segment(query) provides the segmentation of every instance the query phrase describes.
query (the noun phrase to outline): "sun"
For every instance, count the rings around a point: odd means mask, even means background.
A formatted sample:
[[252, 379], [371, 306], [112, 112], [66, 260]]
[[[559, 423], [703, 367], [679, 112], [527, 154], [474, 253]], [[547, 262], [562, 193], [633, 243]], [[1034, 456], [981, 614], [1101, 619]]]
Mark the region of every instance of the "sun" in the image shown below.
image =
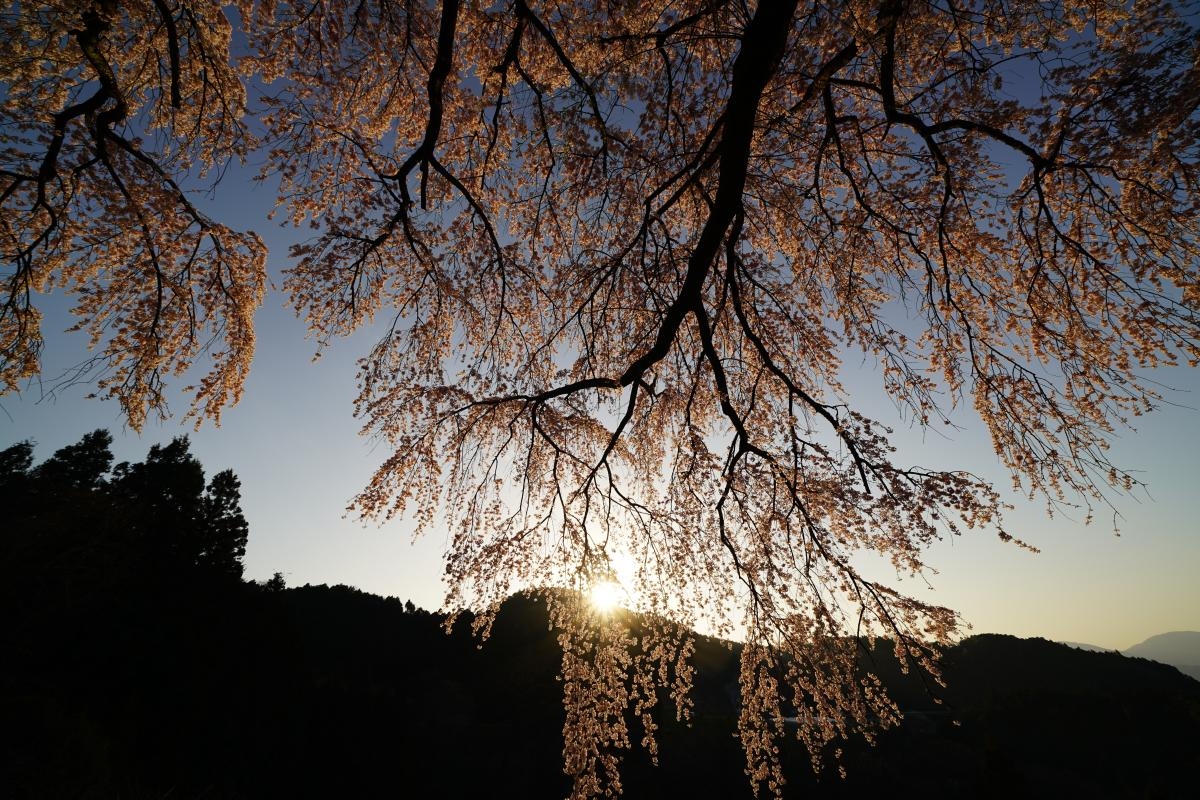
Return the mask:
[[589, 603], [595, 611], [602, 613], [610, 613], [618, 609], [626, 598], [626, 593], [620, 584], [613, 580], [602, 580], [592, 584], [589, 590]]

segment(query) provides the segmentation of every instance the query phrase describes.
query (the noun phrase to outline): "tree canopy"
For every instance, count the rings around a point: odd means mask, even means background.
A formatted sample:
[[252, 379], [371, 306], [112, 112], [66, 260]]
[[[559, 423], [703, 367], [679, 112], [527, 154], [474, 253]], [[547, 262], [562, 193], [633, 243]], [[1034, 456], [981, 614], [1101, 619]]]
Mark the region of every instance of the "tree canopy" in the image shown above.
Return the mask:
[[8, 523], [16, 532], [7, 543], [6, 555], [18, 554], [5, 565], [51, 587], [81, 570], [92, 574], [119, 573], [139, 582], [152, 578], [171, 582], [183, 574], [200, 574], [206, 579], [241, 579], [249, 527], [240, 507], [240, 482], [231, 469], [218, 472], [206, 483], [203, 467], [190, 452], [188, 437], [177, 437], [167, 446], [153, 445], [144, 462], [112, 464], [111, 433], [99, 429], [56, 451], [52, 456], [34, 468], [32, 442], [19, 442], [0, 452], [0, 494]]
[[[306, 2], [101, 1], [89, 4], [8, 3], [1, 14], [0, 245], [5, 266], [0, 312], [0, 374], [8, 390], [39, 370], [38, 294], [59, 286], [79, 293], [79, 324], [100, 348], [101, 391], [120, 400], [134, 426], [164, 407], [163, 382], [208, 354], [211, 370], [192, 387], [195, 414], [213, 416], [238, 397], [253, 351], [252, 315], [265, 289], [263, 243], [200, 212], [187, 187], [256, 148], [279, 183], [279, 214], [314, 234], [294, 248], [284, 287], [320, 342], [384, 317], [391, 328], [362, 361], [357, 414], [394, 449], [354, 505], [369, 517], [412, 510], [423, 527], [449, 525], [450, 608], [493, 605], [520, 585], [593, 584], [630, 563], [633, 602], [673, 620], [742, 626], [742, 736], [752, 783], [777, 791], [781, 696], [803, 708], [798, 731], [816, 760], [827, 740], [892, 724], [898, 712], [872, 677], [857, 675], [857, 636], [891, 635], [901, 656], [935, 671], [925, 643], [953, 638], [958, 617], [861, 574], [855, 554], [881, 553], [903, 573], [921, 573], [926, 545], [967, 528], [989, 527], [1007, 540], [1001, 497], [989, 483], [945, 465], [915, 465], [892, 452], [888, 428], [855, 408], [842, 385], [844, 359], [864, 357], [877, 366], [881, 391], [918, 426], [941, 425], [958, 405], [974, 407], [1017, 488], [1053, 503], [1079, 497], [1089, 507], [1135, 482], [1105, 455], [1110, 435], [1162, 399], [1147, 368], [1199, 359], [1200, 48], [1195, 7], [1175, 2], [859, 2], [801, 5], [794, 0], [570, 3], [365, 0]], [[664, 632], [634, 647], [619, 618], [559, 604], [567, 717], [564, 759], [580, 796], [618, 786], [616, 753], [630, 742], [626, 711], [640, 715], [653, 748], [651, 707], [664, 680], [686, 715], [684, 643]]]

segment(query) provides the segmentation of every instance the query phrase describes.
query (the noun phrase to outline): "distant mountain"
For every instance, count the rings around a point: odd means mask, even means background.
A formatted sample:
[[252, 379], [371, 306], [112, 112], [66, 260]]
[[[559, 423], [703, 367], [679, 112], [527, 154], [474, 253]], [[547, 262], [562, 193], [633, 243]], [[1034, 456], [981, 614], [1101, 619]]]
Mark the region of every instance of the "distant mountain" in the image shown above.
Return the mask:
[[1176, 631], [1153, 636], [1143, 642], [1125, 650], [1123, 655], [1148, 659], [1171, 665], [1192, 677], [1200, 681], [1200, 631]]
[[1077, 649], [1092, 652], [1114, 652], [1111, 648], [1107, 648], [1086, 643], [1076, 642], [1064, 641], [1058, 643]]
[[1174, 666], [1183, 673], [1188, 675], [1200, 682], [1200, 665], [1194, 664], [1192, 665], [1172, 665]]

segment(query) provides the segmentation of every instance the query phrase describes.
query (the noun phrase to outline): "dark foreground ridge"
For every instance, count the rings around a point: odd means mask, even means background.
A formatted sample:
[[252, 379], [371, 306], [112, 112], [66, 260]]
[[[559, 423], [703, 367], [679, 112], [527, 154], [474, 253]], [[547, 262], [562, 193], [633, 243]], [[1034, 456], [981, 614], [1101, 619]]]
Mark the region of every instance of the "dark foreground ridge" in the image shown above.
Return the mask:
[[[124, 587], [105, 600], [93, 594], [80, 609], [25, 608], [15, 660], [6, 660], [3, 674], [4, 776], [8, 797], [489, 797], [558, 798], [569, 791], [560, 763], [562, 717], [557, 644], [540, 601], [517, 597], [506, 603], [488, 643], [480, 650], [464, 622], [447, 637], [439, 616], [339, 585], [270, 590], [253, 584], [196, 584], [177, 590]], [[970, 638], [945, 653], [946, 705], [935, 706], [919, 684], [896, 675], [886, 654], [875, 655], [907, 718], [873, 749], [854, 742], [846, 747], [844, 781], [831, 769], [814, 779], [797, 744], [789, 748], [789, 796], [831, 798], [891, 795], [937, 797], [1193, 797], [1195, 741], [1200, 741], [1200, 684], [1163, 665], [1113, 654], [1083, 652], [1046, 641], [989, 635]], [[624, 780], [627, 797], [749, 797], [735, 731], [737, 652], [723, 643], [703, 639], [697, 650], [697, 709], [691, 728], [676, 723], [670, 708], [661, 715], [660, 764], [656, 769], [638, 749], [626, 755]]]
[[[507, 602], [482, 650], [464, 618], [447, 636], [442, 616], [343, 586], [286, 588], [280, 578], [260, 586], [240, 579], [245, 532], [232, 473], [208, 486], [183, 443], [153, 450], [146, 463], [107, 469], [106, 444], [98, 440], [34, 470], [27, 451], [0, 453], [0, 496], [6, 516], [0, 551], [0, 591], [6, 612], [0, 662], [0, 796], [8, 798], [562, 798], [570, 789], [562, 770], [560, 650], [541, 601], [518, 595]], [[789, 797], [1186, 798], [1198, 796], [1195, 756], [1200, 734], [1200, 683], [1165, 665], [1112, 653], [1087, 652], [1042, 640], [989, 635], [969, 638], [945, 652], [943, 704], [935, 703], [917, 677], [900, 675], [887, 647], [865, 655], [905, 712], [906, 721], [872, 749], [854, 741], [844, 745], [845, 780], [832, 768], [815, 777], [796, 742], [785, 747]], [[690, 727], [675, 721], [673, 705], [660, 709], [659, 767], [638, 748], [627, 752], [622, 770], [626, 798], [749, 798], [736, 729], [738, 647], [702, 638], [696, 648], [696, 711]]]

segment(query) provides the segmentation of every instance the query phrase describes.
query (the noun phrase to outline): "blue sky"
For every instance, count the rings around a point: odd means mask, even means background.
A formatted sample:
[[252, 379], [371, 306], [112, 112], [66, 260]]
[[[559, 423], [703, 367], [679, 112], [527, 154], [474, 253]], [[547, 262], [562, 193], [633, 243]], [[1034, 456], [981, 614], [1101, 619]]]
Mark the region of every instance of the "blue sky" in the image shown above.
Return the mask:
[[[257, 318], [258, 349], [243, 401], [225, 413], [221, 427], [206, 423], [198, 432], [182, 420], [186, 399], [174, 402], [175, 418], [166, 422], [151, 420], [140, 434], [127, 429], [115, 402], [85, 399], [91, 387], [77, 384], [46, 395], [54, 377], [87, 358], [86, 341], [82, 335], [61, 333], [70, 325], [69, 298], [59, 294], [44, 298], [46, 344], [42, 382], [30, 383], [20, 395], [0, 398], [0, 448], [26, 438], [36, 440], [38, 460], [98, 427], [113, 432], [116, 460], [141, 460], [150, 446], [182, 434], [191, 435], [193, 451], [210, 473], [231, 467], [243, 482], [243, 506], [252, 528], [246, 558], [246, 577], [260, 580], [282, 571], [290, 585], [342, 582], [378, 594], [399, 596], [431, 609], [441, 606], [444, 537], [433, 533], [413, 544], [410, 527], [403, 519], [380, 526], [345, 517], [345, 506], [388, 453], [386, 444], [362, 438], [352, 413], [356, 361], [373, 343], [371, 330], [332, 344], [316, 362], [316, 348], [278, 290], [272, 290]], [[1112, 450], [1113, 462], [1132, 471], [1150, 486], [1132, 496], [1114, 496], [1122, 536], [1113, 535], [1113, 518], [1100, 510], [1092, 526], [1081, 524], [1082, 513], [1047, 516], [1043, 501], [1012, 496], [1011, 531], [1043, 551], [1033, 555], [980, 530], [933, 547], [928, 557], [937, 574], [902, 584], [913, 595], [960, 610], [975, 632], [997, 632], [1083, 642], [1120, 649], [1164, 631], [1200, 629], [1200, 372], [1182, 368], [1158, 372], [1154, 377], [1172, 389], [1161, 412], [1140, 420], [1137, 433], [1122, 432]], [[856, 408], [897, 428], [900, 462], [968, 469], [1005, 487], [1009, 484], [978, 421], [967, 412], [953, 418], [962, 430], [927, 432], [906, 428], [879, 390], [869, 368], [848, 359], [847, 380]], [[257, 230], [271, 247], [269, 274], [278, 287], [296, 234], [265, 219], [275, 197], [271, 186], [250, 184], [249, 168], [230, 171], [217, 194], [202, 201], [215, 218]], [[886, 567], [870, 567], [891, 578]]]
[[[448, 542], [434, 532], [414, 544], [406, 521], [366, 525], [345, 516], [344, 507], [387, 454], [386, 444], [363, 439], [353, 413], [355, 362], [373, 342], [369, 331], [335, 343], [314, 363], [315, 347], [279, 292], [272, 292], [257, 318], [258, 350], [243, 402], [225, 413], [221, 427], [206, 423], [198, 432], [181, 420], [186, 401], [177, 400], [175, 420], [149, 422], [140, 435], [127, 429], [115, 402], [85, 399], [90, 387], [79, 384], [43, 397], [50, 378], [86, 358], [86, 342], [81, 335], [59, 333], [71, 324], [63, 295], [46, 298], [45, 381], [0, 401], [0, 447], [28, 437], [38, 442], [38, 460], [96, 428], [112, 430], [117, 460], [141, 460], [150, 445], [187, 433], [195, 453], [210, 473], [230, 467], [243, 479], [243, 505], [252, 528], [245, 564], [248, 578], [263, 579], [280, 570], [291, 584], [344, 583], [434, 609], [442, 603], [441, 556]], [[1043, 551], [1032, 555], [980, 530], [933, 547], [929, 561], [939, 574], [902, 584], [917, 596], [960, 610], [975, 632], [999, 632], [1083, 642], [1120, 649], [1167, 630], [1200, 630], [1200, 493], [1200, 374], [1183, 368], [1158, 373], [1174, 404], [1141, 421], [1137, 433], [1124, 432], [1114, 445], [1113, 461], [1132, 470], [1150, 486], [1147, 492], [1115, 497], [1121, 536], [1112, 534], [1112, 519], [1099, 512], [1093, 525], [1083, 526], [1080, 513], [1047, 517], [1042, 501], [1012, 497], [1011, 530]], [[969, 415], [958, 415], [952, 436], [899, 427], [900, 461], [966, 468], [1008, 485], [980, 425]], [[271, 243], [270, 273], [276, 284], [287, 261], [287, 234], [265, 221], [258, 227]], [[856, 398], [864, 410], [886, 420], [895, 411], [871, 392], [869, 371], [864, 368]], [[270, 192], [244, 189], [234, 218], [247, 219], [243, 212], [270, 205]]]

